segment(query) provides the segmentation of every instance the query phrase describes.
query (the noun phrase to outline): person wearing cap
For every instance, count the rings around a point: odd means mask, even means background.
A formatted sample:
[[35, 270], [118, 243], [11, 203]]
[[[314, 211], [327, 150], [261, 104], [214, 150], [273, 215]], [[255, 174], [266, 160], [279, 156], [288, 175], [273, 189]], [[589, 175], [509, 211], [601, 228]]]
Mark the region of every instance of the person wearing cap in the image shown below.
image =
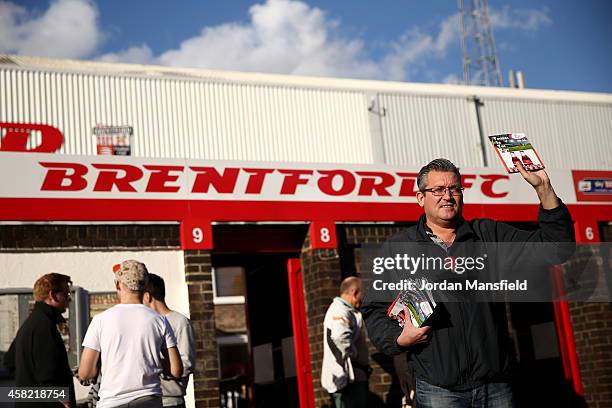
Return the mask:
[[180, 378], [183, 372], [183, 367], [176, 345], [176, 340], [170, 324], [166, 318], [142, 304], [145, 287], [148, 279], [148, 270], [142, 262], [127, 260], [114, 267], [115, 285], [120, 303], [94, 317], [89, 326], [83, 342], [83, 351], [79, 368], [79, 379], [84, 380], [95, 378], [97, 374], [97, 365], [100, 358], [102, 378], [97, 408], [105, 408], [126, 406], [133, 407], [162, 407], [160, 376], [162, 372], [171, 377]]

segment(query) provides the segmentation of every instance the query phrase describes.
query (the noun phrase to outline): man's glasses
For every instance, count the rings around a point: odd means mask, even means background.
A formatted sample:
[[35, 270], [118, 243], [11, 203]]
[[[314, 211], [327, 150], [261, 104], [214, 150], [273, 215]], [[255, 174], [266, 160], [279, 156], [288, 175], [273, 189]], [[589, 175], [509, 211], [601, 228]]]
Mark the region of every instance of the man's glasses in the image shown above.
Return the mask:
[[464, 189], [465, 188], [456, 186], [453, 186], [449, 187], [438, 187], [423, 189], [422, 191], [423, 193], [427, 192], [431, 192], [433, 196], [440, 197], [441, 197], [445, 195], [447, 191], [453, 196], [461, 196], [463, 193]]

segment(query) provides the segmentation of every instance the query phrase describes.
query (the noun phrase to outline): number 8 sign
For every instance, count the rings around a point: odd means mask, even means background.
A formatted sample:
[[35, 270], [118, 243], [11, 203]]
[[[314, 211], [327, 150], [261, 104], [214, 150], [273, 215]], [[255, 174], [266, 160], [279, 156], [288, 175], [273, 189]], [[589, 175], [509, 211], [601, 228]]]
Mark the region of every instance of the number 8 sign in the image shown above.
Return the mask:
[[181, 222], [181, 247], [185, 250], [208, 250], [213, 249], [212, 234], [212, 226], [210, 220], [193, 220], [185, 220]]
[[312, 249], [330, 249], [337, 248], [337, 244], [336, 227], [334, 221], [313, 221], [310, 226], [310, 241]]

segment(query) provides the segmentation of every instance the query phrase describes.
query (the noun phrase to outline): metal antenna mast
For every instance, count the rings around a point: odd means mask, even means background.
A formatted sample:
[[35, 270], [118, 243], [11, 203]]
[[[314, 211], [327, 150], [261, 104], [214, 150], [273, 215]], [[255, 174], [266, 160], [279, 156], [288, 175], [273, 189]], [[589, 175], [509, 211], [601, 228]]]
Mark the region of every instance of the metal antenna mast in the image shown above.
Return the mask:
[[498, 86], [503, 86], [503, 82], [492, 31], [488, 13], [488, 4], [487, 0], [459, 0], [459, 7], [461, 30], [461, 39], [463, 52], [464, 82], [467, 85]]

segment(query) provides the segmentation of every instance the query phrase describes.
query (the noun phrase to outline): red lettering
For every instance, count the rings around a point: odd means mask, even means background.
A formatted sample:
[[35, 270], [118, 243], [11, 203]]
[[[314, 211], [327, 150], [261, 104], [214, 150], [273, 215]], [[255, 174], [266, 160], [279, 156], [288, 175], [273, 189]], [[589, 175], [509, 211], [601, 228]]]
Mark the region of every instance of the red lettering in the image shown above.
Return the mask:
[[[2, 139], [0, 146], [0, 151], [36, 152], [49, 153], [53, 153], [60, 149], [63, 143], [63, 136], [60, 130], [54, 127], [46, 125], [8, 123], [0, 122], [0, 130], [6, 130], [6, 133]], [[41, 144], [32, 149], [27, 149], [27, 143], [32, 131], [40, 131], [42, 138]]]
[[245, 192], [247, 194], [260, 194], [263, 186], [264, 180], [267, 174], [274, 172], [274, 169], [250, 168], [245, 168], [244, 171], [250, 174]]
[[[88, 171], [87, 167], [84, 165], [76, 163], [64, 163], [40, 162], [39, 165], [52, 170], [48, 170], [41, 187], [41, 191], [79, 191], [85, 189], [87, 186], [87, 180], [83, 177]], [[70, 184], [64, 185], [65, 180]], [[69, 170], [71, 170], [72, 174], [68, 174]]]
[[171, 171], [183, 172], [184, 166], [174, 166], [152, 165], [145, 165], [144, 168], [152, 171], [149, 178], [146, 189], [146, 192], [176, 192], [180, 190], [180, 186], [165, 185], [167, 183], [176, 181], [180, 175], [176, 174], [170, 174]]
[[402, 178], [400, 188], [399, 196], [413, 196], [416, 192], [416, 179], [419, 173], [405, 173], [401, 172], [396, 174]]
[[370, 196], [375, 192], [380, 196], [388, 196], [392, 195], [387, 190], [387, 188], [392, 186], [395, 182], [395, 177], [391, 174], [380, 172], [371, 172], [364, 171], [356, 173], [363, 177], [360, 184], [358, 195], [363, 196], [363, 195]]
[[476, 175], [472, 175], [469, 174], [465, 175], [461, 175], [461, 184], [464, 188], [468, 189], [473, 186], [473, 183], [476, 179]]
[[222, 175], [213, 167], [191, 167], [189, 168], [197, 173], [192, 189], [192, 192], [197, 193], [208, 193], [209, 189], [211, 186], [219, 193], [226, 194], [230, 194], [234, 192], [240, 169], [238, 168], [227, 168], [224, 170]]
[[[115, 164], [91, 164], [94, 167], [101, 170], [98, 176], [93, 190], [100, 192], [111, 192], [114, 186], [116, 186], [118, 191], [123, 192], [136, 192], [137, 190], [130, 184], [142, 178], [143, 172], [140, 168], [131, 165]], [[119, 172], [124, 172], [123, 177], [119, 177]]]
[[[333, 196], [338, 196], [350, 194], [355, 189], [356, 183], [355, 177], [351, 172], [344, 170], [318, 170], [318, 173], [323, 175], [317, 182], [320, 190], [325, 194]], [[340, 177], [341, 183], [338, 189], [334, 189], [333, 181], [336, 176]]]
[[508, 195], [508, 191], [497, 193], [493, 192], [493, 184], [500, 180], [504, 180], [509, 181], [510, 177], [507, 175], [490, 174], [488, 175], [480, 175], [480, 177], [484, 179], [484, 181], [481, 186], [481, 190], [483, 194], [489, 197], [496, 198], [502, 198]]
[[286, 175], [284, 178], [280, 193], [284, 195], [294, 195], [296, 192], [297, 186], [301, 184], [307, 184], [310, 179], [305, 179], [300, 176], [307, 175], [312, 175], [314, 171], [310, 170], [283, 170], [279, 169], [278, 171], [282, 174]]

